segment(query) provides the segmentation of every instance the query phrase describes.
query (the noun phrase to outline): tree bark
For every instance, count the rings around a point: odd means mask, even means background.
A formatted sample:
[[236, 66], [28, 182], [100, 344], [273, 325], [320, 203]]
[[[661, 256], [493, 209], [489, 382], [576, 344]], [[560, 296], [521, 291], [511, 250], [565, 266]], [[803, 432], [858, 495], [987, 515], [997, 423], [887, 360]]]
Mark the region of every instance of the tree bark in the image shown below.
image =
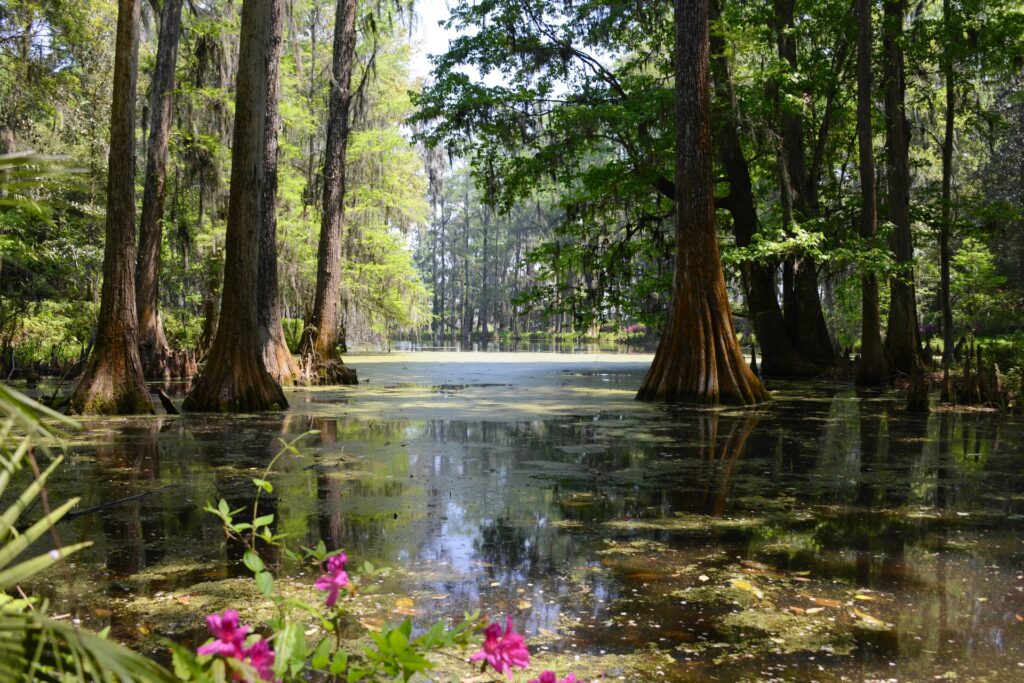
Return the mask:
[[488, 325], [490, 314], [490, 287], [488, 266], [489, 262], [489, 236], [490, 206], [486, 203], [482, 206], [483, 224], [483, 241], [482, 264], [481, 295], [479, 328], [482, 342], [485, 348], [490, 335]]
[[272, 4], [274, 41], [271, 47], [267, 92], [266, 133], [263, 157], [265, 180], [263, 187], [263, 208], [260, 225], [257, 306], [259, 337], [266, 369], [278, 384], [292, 384], [299, 378], [300, 368], [286, 343], [282, 322], [276, 243], [276, 206], [278, 178], [278, 131], [280, 120], [278, 108], [280, 72], [279, 66], [283, 43], [283, 0], [266, 0]]
[[68, 402], [68, 413], [73, 414], [127, 414], [152, 413], [154, 409], [144, 378], [139, 352], [135, 288], [135, 271], [134, 131], [139, 35], [140, 0], [119, 0], [117, 19], [113, 95], [110, 128], [111, 136], [108, 160], [107, 204], [101, 300], [95, 346], [82, 378]]
[[[944, 368], [948, 368], [952, 360], [953, 343], [953, 321], [950, 292], [950, 268], [951, 254], [950, 241], [952, 225], [952, 163], [954, 139], [955, 105], [954, 72], [954, 61], [952, 55], [952, 44], [953, 40], [951, 0], [943, 0], [943, 14], [945, 33], [943, 66], [945, 85], [945, 125], [942, 152], [941, 222], [939, 232], [940, 260], [940, 287], [939, 298], [942, 328], [943, 348], [942, 360]], [[949, 400], [948, 390], [944, 383], [943, 400]]]
[[747, 365], [736, 338], [720, 259], [715, 224], [713, 154], [710, 125], [708, 0], [674, 0], [675, 125], [676, 265], [668, 320], [657, 351], [637, 398], [643, 400], [752, 404], [768, 399], [768, 393]]
[[[749, 246], [758, 230], [759, 223], [748, 164], [740, 141], [734, 93], [723, 38], [715, 31], [710, 39], [715, 90], [720, 110], [715, 138], [718, 144], [718, 150], [729, 184], [727, 209], [732, 217], [736, 244], [740, 247]], [[749, 312], [762, 352], [761, 374], [765, 377], [781, 377], [814, 374], [818, 369], [801, 358], [790, 338], [776, 292], [776, 264], [752, 262], [744, 265], [744, 278]], [[716, 21], [720, 14], [717, 1], [710, 4], [711, 18]]]
[[[784, 292], [783, 311], [792, 341], [804, 357], [814, 362], [827, 365], [835, 362], [836, 355], [824, 316], [818, 286], [817, 261], [808, 254], [788, 259], [784, 265]], [[793, 221], [803, 221], [817, 217], [819, 210], [817, 186], [818, 178], [808, 171], [804, 138], [803, 114], [791, 110], [783, 104], [780, 92], [776, 92], [780, 129], [781, 147], [779, 159], [784, 225], [788, 231]], [[795, 38], [795, 0], [775, 0], [777, 50], [780, 59], [786, 62], [794, 73], [799, 68]]]
[[287, 402], [280, 387], [266, 370], [259, 340], [257, 293], [265, 175], [264, 160], [267, 113], [268, 82], [275, 27], [273, 3], [262, 0], [245, 0], [242, 6], [231, 176], [225, 249], [224, 282], [218, 328], [204, 368], [182, 407], [191, 411], [258, 411], [287, 408]]
[[[856, 0], [856, 9], [858, 20], [857, 49], [857, 130], [859, 145], [859, 162], [862, 206], [861, 213], [861, 234], [872, 246], [877, 233], [877, 205], [873, 151], [872, 108], [872, 0]], [[857, 372], [856, 383], [861, 386], [878, 386], [887, 383], [888, 375], [881, 337], [878, 284], [875, 272], [865, 272], [862, 276], [862, 313], [861, 360]]]
[[910, 129], [905, 112], [905, 82], [903, 40], [903, 22], [907, 0], [884, 0], [883, 42], [886, 55], [885, 68], [885, 113], [887, 137], [888, 187], [889, 220], [894, 224], [892, 243], [897, 269], [890, 283], [890, 306], [885, 346], [890, 366], [893, 370], [909, 374], [913, 367], [920, 362], [920, 341], [916, 307], [913, 266], [913, 244], [910, 223], [910, 186], [909, 147]]
[[316, 373], [310, 380], [325, 383], [353, 384], [357, 381], [354, 372], [343, 364], [337, 354], [341, 289], [341, 248], [343, 239], [346, 183], [346, 158], [348, 141], [351, 129], [350, 110], [352, 97], [351, 82], [355, 58], [356, 36], [355, 24], [356, 0], [338, 0], [335, 18], [328, 128], [323, 171], [323, 200], [321, 229], [318, 250], [317, 284], [312, 314], [300, 345], [300, 353], [309, 358], [314, 367], [329, 371]]
[[140, 227], [136, 284], [140, 353], [146, 375], [153, 379], [163, 378], [166, 370], [175, 364], [167, 362], [170, 350], [164, 334], [158, 303], [158, 283], [160, 274], [163, 219], [168, 157], [168, 149], [174, 100], [175, 73], [181, 18], [182, 0], [164, 0], [161, 16], [156, 63], [152, 79], [152, 113], [148, 142]]

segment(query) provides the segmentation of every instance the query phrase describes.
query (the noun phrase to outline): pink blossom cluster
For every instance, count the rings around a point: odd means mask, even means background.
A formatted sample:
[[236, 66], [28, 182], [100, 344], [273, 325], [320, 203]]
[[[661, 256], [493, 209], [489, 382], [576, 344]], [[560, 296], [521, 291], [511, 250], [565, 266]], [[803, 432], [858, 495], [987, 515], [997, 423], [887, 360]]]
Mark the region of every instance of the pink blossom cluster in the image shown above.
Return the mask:
[[248, 625], [240, 625], [239, 612], [229, 609], [220, 614], [209, 614], [206, 619], [209, 630], [215, 639], [197, 649], [199, 655], [218, 655], [247, 663], [255, 669], [262, 680], [272, 680], [275, 655], [266, 640], [260, 639], [246, 647], [245, 640], [251, 630]]
[[330, 608], [336, 604], [339, 595], [339, 591], [343, 588], [348, 589], [350, 585], [349, 577], [345, 568], [347, 563], [347, 557], [344, 552], [327, 558], [327, 572], [316, 580], [315, 588], [320, 591], [324, 591], [328, 593], [325, 600], [325, 605]]
[[507, 616], [505, 630], [503, 634], [499, 624], [490, 624], [484, 631], [485, 640], [481, 649], [471, 656], [471, 661], [478, 661], [483, 660], [498, 672], [505, 674], [512, 681], [512, 668], [526, 668], [529, 664], [529, 652], [526, 646], [524, 637], [515, 631], [512, 616]]
[[540, 674], [539, 678], [528, 681], [528, 683], [578, 683], [575, 675], [571, 673], [564, 679], [558, 679], [556, 674], [550, 670], [546, 670]]

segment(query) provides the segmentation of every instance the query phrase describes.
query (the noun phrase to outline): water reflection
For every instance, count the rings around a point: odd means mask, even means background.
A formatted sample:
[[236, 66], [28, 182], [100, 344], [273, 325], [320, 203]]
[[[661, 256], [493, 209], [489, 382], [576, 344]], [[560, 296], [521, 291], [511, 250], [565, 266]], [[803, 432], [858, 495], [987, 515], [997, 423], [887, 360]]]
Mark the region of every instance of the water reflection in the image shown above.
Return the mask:
[[[383, 591], [415, 598], [417, 624], [479, 607], [493, 614], [513, 613], [530, 633], [559, 632], [564, 639], [551, 646], [585, 653], [634, 652], [652, 643], [677, 663], [665, 671], [668, 679], [786, 675], [818, 676], [821, 662], [845, 674], [913, 677], [970, 673], [979, 666], [998, 679], [1024, 661], [1021, 521], [1024, 484], [1020, 460], [1021, 422], [990, 414], [905, 415], [897, 397], [822, 386], [786, 390], [772, 406], [753, 412], [666, 409], [654, 414], [592, 413], [550, 420], [520, 421], [332, 417], [299, 415], [223, 418], [200, 416], [103, 423], [76, 445], [51, 495], [82, 494], [84, 513], [59, 528], [64, 541], [96, 540], [81, 560], [98, 603], [107, 594], [125, 602], [240, 574], [241, 548], [225, 543], [215, 518], [198, 511], [204, 502], [221, 498], [250, 517], [255, 491], [251, 482], [286, 441], [313, 429], [301, 456], [287, 455], [278, 464], [273, 494], [261, 496], [260, 514], [274, 514], [294, 545], [310, 545], [319, 539], [354, 556], [404, 570], [384, 583]], [[95, 627], [113, 623], [121, 638], [133, 635], [133, 624], [69, 601], [57, 590], [53, 597]], [[796, 624], [821, 641], [811, 650], [790, 646], [789, 620], [817, 618]], [[738, 627], [734, 619], [754, 613], [775, 621]], [[191, 627], [179, 619], [168, 632]], [[282, 572], [296, 570], [277, 557]]]

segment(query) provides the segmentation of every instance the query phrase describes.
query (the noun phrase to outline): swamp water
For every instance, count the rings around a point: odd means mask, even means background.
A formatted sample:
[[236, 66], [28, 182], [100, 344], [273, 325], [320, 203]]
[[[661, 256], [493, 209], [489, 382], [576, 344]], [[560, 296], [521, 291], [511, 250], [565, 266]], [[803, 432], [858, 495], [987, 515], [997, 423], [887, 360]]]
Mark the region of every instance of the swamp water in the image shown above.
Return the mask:
[[[273, 512], [293, 547], [323, 540], [354, 558], [390, 568], [375, 594], [358, 598], [351, 633], [408, 616], [421, 625], [476, 609], [496, 617], [511, 613], [530, 643], [536, 665], [593, 678], [632, 680], [1024, 680], [1024, 421], [986, 413], [904, 414], [899, 396], [824, 384], [774, 384], [774, 402], [753, 410], [713, 410], [645, 405], [631, 400], [651, 356], [415, 353], [349, 358], [365, 382], [357, 387], [292, 390], [286, 414], [94, 419], [70, 438], [69, 458], [50, 487], [50, 500], [83, 496], [75, 516], [57, 527], [63, 543], [93, 540], [66, 571], [54, 569], [39, 590], [52, 598], [52, 610], [157, 654], [162, 636], [193, 643], [203, 641], [202, 615], [233, 605], [250, 621], [269, 614], [241, 567], [239, 549], [225, 545], [218, 520], [200, 509], [223, 496], [234, 508], [252, 503], [252, 481], [286, 441], [312, 429], [298, 456], [284, 456], [272, 476], [275, 492], [261, 503], [261, 513]], [[283, 564], [281, 585], [310, 599], [316, 571]]]

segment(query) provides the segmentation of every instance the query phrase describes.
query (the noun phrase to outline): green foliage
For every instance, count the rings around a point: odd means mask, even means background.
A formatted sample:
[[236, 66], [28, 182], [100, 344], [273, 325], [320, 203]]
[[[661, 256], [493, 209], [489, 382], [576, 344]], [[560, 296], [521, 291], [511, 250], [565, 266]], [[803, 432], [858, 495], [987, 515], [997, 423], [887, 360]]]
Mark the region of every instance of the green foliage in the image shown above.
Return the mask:
[[[282, 448], [269, 463], [260, 477], [252, 479], [257, 491], [249, 521], [239, 521], [244, 509], [232, 509], [223, 498], [215, 505], [208, 503], [205, 510], [221, 519], [227, 539], [245, 545], [243, 560], [261, 594], [275, 605], [275, 615], [266, 626], [271, 632], [267, 638], [275, 649], [274, 674], [281, 681], [301, 681], [317, 675], [332, 676], [331, 680], [362, 681], [408, 680], [435, 668], [429, 656], [439, 651], [466, 648], [483, 627], [478, 614], [467, 615], [461, 623], [449, 630], [439, 621], [421, 635], [413, 637], [411, 621], [407, 619], [396, 625], [385, 624], [366, 641], [348, 641], [341, 636], [346, 616], [345, 602], [357, 593], [366, 593], [374, 590], [370, 580], [383, 572], [365, 561], [360, 572], [347, 572], [346, 584], [336, 604], [329, 599], [323, 608], [276, 592], [272, 571], [259, 552], [258, 544], [266, 548], [275, 548], [280, 554], [301, 564], [324, 571], [324, 563], [341, 552], [329, 552], [322, 540], [314, 547], [297, 551], [287, 547], [285, 535], [276, 532], [274, 515], [258, 515], [259, 498], [264, 494], [273, 494], [274, 487], [269, 478], [278, 460], [289, 454], [298, 454], [298, 444], [313, 431], [282, 443]], [[247, 681], [264, 680], [248, 663], [235, 658], [196, 654], [174, 643], [168, 643], [173, 653], [175, 671], [182, 680], [224, 680], [228, 672]], [[320, 626], [313, 645], [306, 641], [307, 625], [310, 619]], [[251, 647], [260, 637], [249, 637], [246, 645]]]
[[998, 273], [994, 256], [984, 244], [975, 238], [966, 238], [954, 256], [952, 262], [951, 292], [954, 314], [959, 323], [973, 330], [983, 328], [985, 324], [1000, 316], [1003, 299], [999, 292], [1007, 281], [1006, 277]]

